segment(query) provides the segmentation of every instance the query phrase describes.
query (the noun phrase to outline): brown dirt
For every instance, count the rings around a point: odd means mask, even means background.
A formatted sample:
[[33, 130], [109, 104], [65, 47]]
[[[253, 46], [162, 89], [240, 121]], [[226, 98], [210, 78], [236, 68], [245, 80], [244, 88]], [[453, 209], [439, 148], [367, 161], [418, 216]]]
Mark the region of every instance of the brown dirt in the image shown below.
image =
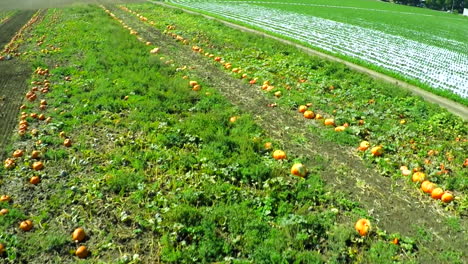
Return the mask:
[[[468, 243], [467, 228], [467, 222], [465, 218], [461, 218], [461, 231], [455, 231], [449, 228], [444, 221], [451, 215], [443, 210], [437, 203], [420, 194], [413, 186], [409, 186], [406, 182], [397, 181], [381, 176], [378, 171], [365, 165], [359, 157], [354, 154], [354, 150], [325, 141], [310, 131], [309, 127], [315, 125], [314, 121], [303, 119], [300, 114], [281, 107], [272, 108], [266, 106], [275, 99], [268, 99], [259, 89], [229, 75], [218, 66], [199, 54], [191, 51], [190, 47], [184, 46], [157, 30], [141, 22], [135, 17], [114, 7], [107, 7], [130, 26], [138, 31], [142, 37], [162, 47], [162, 56], [169, 56], [176, 59], [177, 64], [197, 67], [191, 73], [204, 82], [208, 83], [241, 109], [254, 117], [256, 121], [272, 138], [282, 143], [283, 147], [287, 152], [309, 157], [311, 161], [309, 166], [320, 165], [326, 168], [322, 178], [328, 185], [331, 190], [336, 190], [347, 194], [349, 198], [360, 203], [374, 219], [378, 227], [390, 233], [399, 233], [405, 236], [417, 237], [420, 250], [420, 263], [434, 263], [435, 253], [452, 249], [462, 252], [467, 252], [465, 247]], [[296, 137], [306, 138], [307, 142], [296, 143]], [[322, 156], [326, 160], [320, 161], [313, 161], [316, 156]], [[429, 233], [423, 240], [422, 231]], [[463, 260], [467, 261], [466, 254]]]
[[[16, 125], [16, 123], [22, 98], [27, 88], [26, 80], [30, 77], [31, 70], [30, 66], [26, 63], [15, 58], [7, 61], [0, 61], [0, 157], [2, 161], [5, 154], [5, 148], [8, 143], [13, 130]], [[13, 16], [13, 17], [0, 26], [0, 47], [2, 47], [9, 42], [14, 35], [23, 25], [27, 23], [34, 13], [34, 11], [22, 11]]]

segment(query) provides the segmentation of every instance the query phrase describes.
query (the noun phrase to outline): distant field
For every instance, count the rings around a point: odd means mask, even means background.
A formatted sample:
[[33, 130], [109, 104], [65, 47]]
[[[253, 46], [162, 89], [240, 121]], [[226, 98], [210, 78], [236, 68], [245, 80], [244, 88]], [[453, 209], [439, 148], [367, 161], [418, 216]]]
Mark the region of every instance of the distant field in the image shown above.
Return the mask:
[[277, 1], [173, 1], [173, 3], [206, 12], [294, 39], [331, 53], [342, 55], [368, 63], [410, 79], [416, 80], [431, 87], [449, 90], [463, 97], [468, 97], [468, 40], [468, 18], [426, 9], [397, 5], [383, 2], [360, 0], [339, 1], [327, 0], [307, 1], [303, 0]]

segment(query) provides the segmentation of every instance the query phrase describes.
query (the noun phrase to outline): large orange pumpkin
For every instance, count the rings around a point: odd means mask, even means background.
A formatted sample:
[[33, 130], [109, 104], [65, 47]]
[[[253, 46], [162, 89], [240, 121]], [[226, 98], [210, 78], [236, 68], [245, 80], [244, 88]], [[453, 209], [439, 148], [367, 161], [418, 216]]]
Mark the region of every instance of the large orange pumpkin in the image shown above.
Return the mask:
[[287, 159], [286, 158], [286, 153], [284, 151], [280, 150], [275, 150], [273, 153], [273, 158], [277, 160]]
[[365, 219], [360, 219], [356, 222], [355, 227], [356, 231], [362, 236], [366, 236], [369, 232], [371, 228], [371, 225], [369, 220]]

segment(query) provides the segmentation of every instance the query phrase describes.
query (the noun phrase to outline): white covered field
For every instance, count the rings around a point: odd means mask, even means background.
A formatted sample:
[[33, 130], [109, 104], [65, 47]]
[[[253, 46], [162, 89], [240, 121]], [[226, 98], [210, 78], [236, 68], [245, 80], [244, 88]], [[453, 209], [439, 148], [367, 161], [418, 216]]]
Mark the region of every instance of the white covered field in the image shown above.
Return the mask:
[[285, 36], [296, 39], [327, 51], [352, 57], [398, 73], [409, 78], [418, 80], [432, 87], [446, 89], [467, 98], [468, 94], [468, 54], [434, 46], [375, 30], [316, 17], [270, 8], [263, 7], [245, 2], [228, 1], [218, 2], [190, 1], [173, 1], [173, 3], [195, 9], [201, 10]]

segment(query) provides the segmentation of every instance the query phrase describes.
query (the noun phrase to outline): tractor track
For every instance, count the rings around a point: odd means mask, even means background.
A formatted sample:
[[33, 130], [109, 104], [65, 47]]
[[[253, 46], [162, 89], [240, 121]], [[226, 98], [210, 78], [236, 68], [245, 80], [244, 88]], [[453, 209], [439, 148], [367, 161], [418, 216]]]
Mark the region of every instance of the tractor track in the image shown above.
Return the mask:
[[[160, 31], [138, 20], [138, 18], [113, 6], [105, 6], [127, 24], [138, 31], [140, 35], [161, 48], [162, 56], [169, 56], [176, 59], [177, 64], [196, 67], [189, 73], [216, 89], [231, 102], [242, 110], [252, 115], [258, 124], [273, 138], [281, 143], [286, 151], [295, 155], [308, 157], [323, 156], [325, 161], [311, 161], [308, 166], [320, 165], [324, 167], [323, 179], [331, 190], [336, 190], [346, 194], [351, 199], [360, 203], [369, 213], [380, 228], [392, 233], [399, 233], [405, 236], [421, 237], [421, 229], [429, 233], [429, 241], [417, 241], [421, 246], [419, 263], [434, 263], [434, 253], [452, 249], [461, 252], [466, 252], [466, 247], [468, 243], [467, 228], [467, 222], [463, 215], [460, 221], [461, 231], [454, 231], [449, 228], [444, 221], [451, 215], [443, 210], [441, 206], [421, 194], [413, 187], [402, 181], [397, 181], [381, 176], [378, 171], [365, 165], [359, 157], [355, 155], [352, 149], [339, 146], [329, 142], [325, 142], [318, 136], [310, 132], [308, 126], [314, 125], [314, 121], [306, 120], [298, 113], [279, 107], [267, 107], [274, 99], [269, 100], [264, 96], [263, 92], [238, 79], [233, 78], [219, 67], [199, 54], [194, 52], [187, 46], [182, 45]], [[296, 143], [293, 138], [298, 135], [308, 140], [304, 143]], [[465, 253], [462, 260], [468, 261]]]
[[[14, 57], [12, 60], [8, 60], [0, 61], [0, 158], [4, 159], [5, 153], [5, 149], [9, 142], [14, 128], [15, 128], [21, 102], [24, 94], [27, 89], [27, 85], [26, 81], [30, 77], [31, 69], [29, 64]], [[21, 27], [26, 24], [36, 11], [29, 10], [18, 12], [0, 26], [0, 47], [3, 48], [12, 38]]]

